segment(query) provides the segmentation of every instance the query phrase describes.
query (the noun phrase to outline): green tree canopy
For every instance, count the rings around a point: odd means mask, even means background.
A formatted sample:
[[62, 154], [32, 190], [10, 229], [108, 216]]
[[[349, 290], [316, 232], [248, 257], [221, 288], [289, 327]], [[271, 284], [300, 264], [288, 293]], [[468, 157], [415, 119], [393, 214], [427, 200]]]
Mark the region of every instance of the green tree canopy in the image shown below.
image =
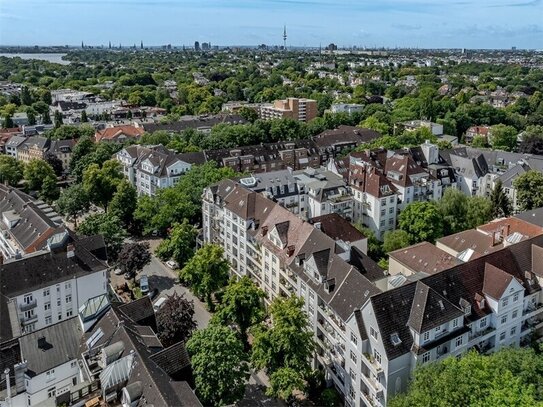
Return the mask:
[[196, 331], [187, 343], [187, 349], [191, 357], [191, 362], [196, 385], [196, 392], [204, 405], [220, 406], [234, 403], [242, 398], [245, 391], [245, 385], [249, 375], [249, 370], [247, 362], [247, 356], [243, 344], [238, 338], [235, 332], [227, 327], [212, 325], [205, 329]]
[[414, 202], [410, 204], [401, 212], [399, 220], [399, 227], [408, 233], [411, 245], [417, 243], [424, 241], [433, 242], [443, 235], [444, 224], [442, 216], [437, 206], [434, 202]]
[[392, 231], [388, 231], [384, 233], [383, 248], [384, 252], [386, 253], [406, 247], [410, 245], [409, 235], [406, 231], [399, 229]]
[[190, 285], [191, 289], [197, 296], [205, 298], [209, 308], [213, 309], [212, 296], [213, 293], [227, 284], [229, 273], [229, 264], [223, 257], [223, 251], [222, 247], [212, 244], [208, 244], [199, 249], [180, 271], [180, 275], [181, 279]]
[[182, 267], [194, 254], [198, 232], [197, 228], [189, 223], [187, 219], [183, 219], [182, 223], [175, 223], [170, 230], [168, 237], [160, 243], [155, 252], [157, 256], [163, 260], [173, 259]]
[[117, 183], [116, 190], [109, 205], [109, 211], [114, 214], [116, 214], [127, 228], [132, 224], [134, 217], [134, 213], [137, 206], [137, 191], [127, 180], [123, 179]]
[[117, 188], [123, 177], [120, 171], [120, 163], [115, 160], [109, 160], [104, 163], [101, 169], [98, 164], [92, 164], [83, 172], [83, 185], [90, 199], [93, 203], [102, 207], [107, 210], [108, 206], [117, 190]]
[[238, 328], [245, 342], [248, 328], [262, 321], [265, 316], [265, 312], [263, 300], [265, 294], [248, 276], [244, 276], [238, 280], [231, 280], [225, 290], [221, 297], [221, 301], [216, 312], [213, 317], [212, 321], [221, 325], [228, 325], [235, 324]]
[[469, 229], [475, 228], [492, 220], [492, 214], [493, 210], [491, 201], [488, 198], [479, 196], [473, 196], [468, 198], [467, 212], [466, 223], [466, 228]]
[[2, 154], [0, 157], [0, 183], [6, 183], [10, 185], [15, 186], [20, 182], [23, 177], [23, 165], [13, 157], [6, 155]]
[[535, 353], [533, 349], [527, 348], [518, 349], [506, 348], [489, 356], [481, 355], [475, 352], [470, 352], [459, 359], [450, 357], [441, 362], [431, 363], [416, 369], [407, 394], [397, 397], [389, 402], [391, 407], [426, 406], [430, 407], [453, 406], [501, 407], [516, 406], [543, 406], [541, 384], [543, 380], [543, 358]]
[[168, 295], [166, 300], [159, 310], [156, 314], [156, 318], [159, 338], [165, 348], [182, 341], [185, 342], [192, 336], [192, 332], [196, 329], [197, 325], [194, 319], [194, 302], [186, 299], [183, 295], [179, 296], [175, 291], [172, 295]]
[[108, 213], [92, 214], [85, 218], [83, 222], [79, 226], [77, 230], [81, 235], [90, 236], [98, 234], [103, 236], [105, 242], [108, 255], [108, 258], [115, 260], [122, 246], [123, 242], [127, 235], [126, 231], [123, 228], [122, 222], [116, 215]]
[[543, 206], [543, 175], [540, 171], [531, 170], [520, 175], [512, 182], [516, 190], [517, 205], [521, 211], [529, 210], [541, 207]]
[[77, 217], [89, 209], [90, 201], [86, 191], [81, 184], [75, 184], [61, 191], [60, 196], [56, 202], [56, 206], [59, 212], [69, 218], [73, 218], [75, 227], [77, 230]]
[[512, 205], [508, 197], [505, 193], [503, 187], [502, 180], [498, 179], [495, 184], [490, 196], [490, 199], [493, 210], [492, 216], [495, 218], [504, 217], [508, 217], [512, 212]]
[[444, 227], [444, 231], [446, 235], [453, 234], [465, 230], [467, 227], [468, 203], [468, 197], [457, 189], [451, 188], [447, 188], [442, 198], [438, 203], [438, 207], [443, 217]]
[[499, 149], [507, 151], [512, 151], [516, 148], [518, 131], [513, 127], [502, 124], [498, 124], [491, 127], [490, 136], [490, 143], [494, 149]]
[[54, 178], [56, 181], [56, 176], [53, 169], [46, 161], [38, 159], [31, 159], [24, 167], [24, 172], [23, 170], [24, 178], [27, 183], [27, 188], [30, 190], [41, 190], [41, 189], [46, 178]]

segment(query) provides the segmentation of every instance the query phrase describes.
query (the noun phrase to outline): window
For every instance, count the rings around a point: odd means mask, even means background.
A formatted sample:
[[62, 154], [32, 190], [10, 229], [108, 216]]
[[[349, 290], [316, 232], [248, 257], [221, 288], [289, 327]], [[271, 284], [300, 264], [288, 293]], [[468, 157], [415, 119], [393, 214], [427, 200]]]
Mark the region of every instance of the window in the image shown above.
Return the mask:
[[77, 365], [77, 361], [72, 361], [71, 364], [71, 368], [75, 368]]
[[24, 303], [28, 305], [28, 304], [32, 303], [33, 299], [33, 295], [31, 294], [26, 294], [23, 299]]
[[513, 297], [512, 301], [515, 302], [518, 300], [519, 296], [518, 292], [517, 294], [516, 292]]
[[66, 316], [69, 317], [70, 317], [74, 314], [73, 313], [72, 309], [68, 309], [70, 310], [67, 310]]
[[436, 334], [437, 333], [441, 331], [441, 326], [437, 326], [435, 329]]
[[514, 336], [516, 333], [516, 327], [512, 327], [510, 331], [510, 336]]
[[28, 310], [24, 312], [24, 317], [25, 319], [29, 319], [33, 317], [34, 315], [34, 314], [33, 310]]
[[372, 327], [370, 327], [370, 333], [373, 338], [377, 340], [378, 338], [378, 334], [376, 330]]
[[455, 348], [457, 348], [461, 346], [462, 346], [463, 342], [463, 336], [459, 336], [461, 337], [457, 337], [455, 341]]
[[504, 307], [508, 305], [508, 298], [504, 298], [506, 299], [503, 299], [502, 303], [502, 307], [503, 305]]
[[59, 297], [57, 300], [57, 306], [61, 306], [61, 300]]
[[422, 356], [422, 363], [426, 363], [430, 361], [430, 352], [425, 352]]
[[62, 320], [62, 313], [59, 313], [58, 315], [58, 319], [59, 321]]
[[57, 284], [56, 287], [56, 291], [59, 292], [60, 292], [60, 284]]
[[44, 298], [45, 297], [50, 295], [50, 289], [48, 288], [46, 289], [44, 289], [43, 294]]
[[486, 327], [487, 323], [487, 319], [488, 318], [484, 317], [480, 320], [479, 326], [480, 324], [480, 328], [482, 328]]
[[352, 351], [350, 351], [350, 357], [351, 361], [355, 364], [357, 363], [357, 358], [356, 354]]
[[75, 386], [77, 385], [77, 376], [74, 376], [72, 379], [72, 385]]
[[501, 324], [505, 324], [507, 321], [507, 315], [503, 315], [505, 316], [502, 316], [501, 320]]
[[424, 342], [428, 341], [430, 338], [430, 333], [431, 332], [428, 331], [424, 332], [423, 337]]
[[355, 345], [357, 345], [357, 338], [356, 336], [352, 331], [350, 337], [351, 342]]
[[66, 284], [65, 282], [65, 288], [66, 290], [71, 288], [71, 282], [67, 282]]
[[349, 374], [352, 380], [355, 381], [356, 381], [356, 373], [351, 367], [349, 373]]
[[458, 319], [454, 319], [452, 322], [452, 324], [453, 328], [457, 328], [458, 326]]
[[500, 341], [504, 341], [506, 336], [506, 332], [502, 332], [499, 337], [499, 339]]
[[375, 360], [380, 364], [381, 364], [381, 359], [382, 361], [380, 353], [376, 350], [374, 348], [373, 352]]
[[48, 394], [48, 397], [51, 398], [56, 396], [56, 389], [57, 388], [53, 387], [47, 390]]
[[54, 369], [51, 370], [46, 372], [46, 379], [47, 381], [54, 380], [55, 378], [55, 373]]
[[44, 304], [44, 310], [46, 311], [51, 309], [51, 304], [52, 303], [48, 302]]
[[513, 311], [512, 315], [512, 319], [513, 319], [517, 318], [518, 314], [518, 310], [514, 310], [516, 311]]
[[52, 322], [52, 318], [53, 317], [49, 316], [45, 318], [45, 323], [46, 325], [50, 325]]

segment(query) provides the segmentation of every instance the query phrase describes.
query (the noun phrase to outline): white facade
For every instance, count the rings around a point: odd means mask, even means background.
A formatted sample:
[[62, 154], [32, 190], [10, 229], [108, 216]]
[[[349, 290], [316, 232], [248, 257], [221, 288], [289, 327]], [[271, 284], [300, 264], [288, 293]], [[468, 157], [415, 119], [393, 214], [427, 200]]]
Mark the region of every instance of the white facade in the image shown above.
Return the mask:
[[83, 305], [91, 298], [107, 292], [107, 274], [106, 269], [78, 277], [19, 295], [11, 299], [11, 303], [15, 310], [25, 333], [32, 332], [71, 317], [77, 315], [79, 308]]
[[332, 113], [346, 113], [350, 114], [355, 113], [362, 112], [364, 106], [359, 104], [332, 104], [330, 109]]

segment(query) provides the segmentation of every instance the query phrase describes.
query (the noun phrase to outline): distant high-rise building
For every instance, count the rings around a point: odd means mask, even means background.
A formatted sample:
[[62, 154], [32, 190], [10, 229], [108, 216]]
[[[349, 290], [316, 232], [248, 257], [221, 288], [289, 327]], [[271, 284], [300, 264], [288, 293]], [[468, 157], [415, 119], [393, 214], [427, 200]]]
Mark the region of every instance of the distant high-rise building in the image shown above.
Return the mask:
[[85, 48], [84, 43], [82, 40], [81, 44], [81, 48], [84, 49]]
[[200, 43], [197, 41], [195, 41], [194, 45], [194, 49], [195, 51], [199, 51], [200, 49]]
[[111, 49], [112, 48], [111, 41], [109, 41], [109, 49]]
[[143, 41], [141, 41], [140, 48], [143, 49], [144, 49]]
[[286, 49], [286, 43], [287, 37], [286, 24], [284, 27], [283, 37], [284, 47], [285, 51]]
[[327, 50], [331, 50], [332, 51], [337, 50], [337, 48], [338, 48], [336, 44], [332, 43], [330, 43], [326, 48]]

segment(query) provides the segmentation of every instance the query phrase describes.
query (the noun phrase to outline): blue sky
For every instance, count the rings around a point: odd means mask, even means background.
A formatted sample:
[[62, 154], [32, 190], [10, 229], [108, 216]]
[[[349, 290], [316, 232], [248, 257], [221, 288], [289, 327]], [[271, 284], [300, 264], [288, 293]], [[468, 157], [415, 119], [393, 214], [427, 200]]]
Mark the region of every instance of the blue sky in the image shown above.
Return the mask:
[[195, 40], [221, 45], [281, 44], [283, 25], [287, 25], [288, 45], [305, 46], [316, 46], [333, 42], [341, 46], [351, 46], [503, 48], [517, 47], [543, 49], [543, 0], [230, 0], [0, 0], [0, 44], [21, 45], [80, 44], [82, 40], [89, 44], [107, 44], [110, 40], [115, 44], [130, 45], [142, 41], [150, 46], [170, 43], [174, 45], [193, 44]]

